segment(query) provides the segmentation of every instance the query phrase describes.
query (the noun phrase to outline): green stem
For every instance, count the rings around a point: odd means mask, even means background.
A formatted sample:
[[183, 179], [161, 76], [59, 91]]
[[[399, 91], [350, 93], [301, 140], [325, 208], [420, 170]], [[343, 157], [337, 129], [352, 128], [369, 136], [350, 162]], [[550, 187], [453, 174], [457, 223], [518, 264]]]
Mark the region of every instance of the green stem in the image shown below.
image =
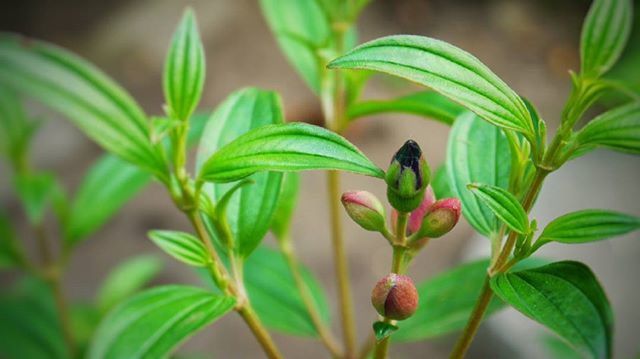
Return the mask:
[[262, 347], [268, 358], [273, 359], [280, 359], [282, 356], [272, 339], [270, 335], [264, 327], [248, 301], [240, 308], [236, 310], [244, 320]]

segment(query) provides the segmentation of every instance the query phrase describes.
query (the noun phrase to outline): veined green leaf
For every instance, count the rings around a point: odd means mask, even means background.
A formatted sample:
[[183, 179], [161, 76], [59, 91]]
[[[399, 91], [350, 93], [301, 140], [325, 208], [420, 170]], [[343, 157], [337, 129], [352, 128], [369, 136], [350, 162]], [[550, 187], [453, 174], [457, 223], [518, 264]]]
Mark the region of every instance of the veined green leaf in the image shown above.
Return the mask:
[[248, 132], [222, 148], [207, 160], [203, 165], [199, 174], [199, 180], [218, 182], [226, 182], [239, 179], [259, 171], [291, 171], [314, 170], [342, 170], [380, 178], [384, 177], [384, 172], [376, 166], [361, 152], [353, 145], [341, 136], [317, 126], [301, 123], [269, 125], [258, 128]]
[[76, 192], [71, 205], [68, 220], [64, 228], [65, 240], [70, 245], [75, 245], [102, 226], [128, 201], [150, 182], [151, 176], [138, 168], [112, 155], [104, 155], [90, 168]]
[[432, 88], [474, 112], [487, 121], [497, 126], [521, 132], [530, 139], [533, 139], [534, 130], [530, 116], [521, 98], [490, 70], [475, 57], [461, 49], [442, 41], [426, 37], [407, 35], [395, 35], [374, 40], [357, 47], [345, 55], [334, 60], [329, 64], [329, 68], [345, 68], [375, 70], [404, 78]]
[[434, 91], [423, 91], [389, 100], [369, 100], [355, 103], [348, 108], [347, 117], [352, 121], [362, 117], [384, 113], [407, 113], [432, 119], [448, 125], [451, 125], [458, 116], [464, 111], [463, 107]]
[[512, 230], [521, 234], [526, 234], [529, 230], [529, 225], [528, 216], [526, 212], [522, 207], [519, 201], [510, 193], [504, 189], [499, 187], [483, 184], [474, 183], [468, 186], [476, 196], [502, 221]]
[[151, 358], [166, 357], [184, 341], [231, 310], [235, 304], [235, 300], [230, 297], [219, 296], [198, 288], [174, 285], [168, 285], [147, 290], [122, 303], [105, 317], [96, 331], [87, 356], [89, 358]]
[[479, 199], [470, 192], [466, 186], [471, 183], [483, 183], [508, 189], [511, 166], [511, 157], [509, 143], [502, 130], [483, 121], [472, 113], [467, 113], [455, 120], [449, 136], [446, 161], [445, 165], [452, 196], [460, 199], [463, 207], [462, 213], [477, 232], [488, 237], [498, 231], [499, 224], [491, 210], [482, 204]]
[[152, 241], [168, 254], [180, 261], [189, 265], [202, 267], [207, 265], [210, 261], [207, 251], [202, 242], [192, 235], [183, 232], [162, 230], [154, 230], [149, 232], [149, 236]]
[[[317, 332], [302, 300], [290, 270], [284, 257], [280, 252], [261, 246], [247, 260], [245, 266], [245, 280], [249, 296], [256, 311], [265, 325], [279, 331], [294, 335], [317, 337]], [[325, 293], [319, 283], [306, 268], [301, 266], [303, 279], [312, 297], [317, 310], [320, 314], [322, 320], [328, 324], [330, 320], [329, 309]]]
[[590, 122], [577, 133], [577, 142], [582, 149], [588, 149], [594, 147], [603, 147], [618, 151], [636, 154], [640, 154], [640, 102], [635, 102], [610, 110], [598, 116]]
[[291, 222], [294, 212], [298, 196], [300, 177], [298, 173], [290, 172], [284, 174], [284, 177], [278, 201], [274, 213], [271, 225], [271, 230], [278, 240], [285, 238], [290, 230]]
[[205, 76], [205, 65], [204, 52], [198, 31], [195, 16], [189, 7], [184, 13], [183, 17], [174, 34], [165, 64], [165, 70], [163, 78], [163, 86], [165, 98], [171, 116], [176, 119], [187, 120], [195, 109], [201, 97]]
[[541, 243], [553, 241], [564, 243], [582, 243], [602, 240], [621, 235], [640, 229], [640, 218], [622, 213], [612, 211], [591, 209], [574, 212], [566, 214], [555, 219], [547, 225], [540, 236]]
[[323, 69], [318, 52], [329, 44], [331, 31], [328, 14], [324, 13], [323, 8], [314, 0], [303, 1], [295, 0], [261, 0], [260, 3], [263, 14], [280, 47], [292, 65], [307, 84], [316, 94], [320, 92], [321, 73]]
[[[418, 309], [414, 315], [401, 323], [401, 329], [393, 335], [393, 340], [406, 341], [416, 341], [438, 336], [461, 330], [465, 325], [474, 307], [477, 298], [481, 292], [489, 264], [489, 260], [481, 260], [464, 264], [434, 277], [417, 285], [420, 301]], [[494, 297], [486, 311], [485, 318], [504, 307], [504, 303]]]
[[581, 71], [583, 75], [597, 77], [608, 71], [616, 62], [623, 51], [631, 30], [633, 8], [630, 0], [594, 0], [584, 22], [581, 37]]
[[611, 354], [613, 318], [609, 303], [603, 290], [591, 270], [581, 262], [563, 261], [532, 269], [517, 272], [498, 274], [491, 279], [491, 287], [498, 296], [525, 315], [551, 329], [566, 340], [581, 353], [593, 358], [610, 358]]
[[96, 298], [96, 303], [98, 308], [102, 313], [106, 313], [110, 309], [138, 291], [152, 280], [162, 269], [162, 262], [156, 257], [152, 255], [141, 255], [129, 259], [117, 265], [108, 275], [99, 288]]
[[[224, 146], [249, 131], [270, 124], [279, 124], [283, 122], [283, 112], [279, 96], [274, 92], [252, 88], [248, 88], [236, 92], [229, 96], [216, 110], [208, 121], [198, 149], [197, 164], [197, 171], [202, 172], [209, 162], [207, 160]], [[232, 196], [227, 204], [226, 213], [228, 222], [233, 235], [238, 244], [235, 248], [244, 256], [248, 256], [266, 235], [273, 217], [282, 182], [282, 174], [275, 172], [256, 173], [249, 177], [254, 183], [239, 189], [239, 193]], [[215, 202], [220, 201], [227, 192], [233, 187], [235, 183], [209, 183], [204, 185], [203, 189], [211, 198]]]
[[32, 97], [64, 114], [79, 127], [87, 135], [107, 150], [126, 160], [150, 171], [161, 178], [166, 178], [166, 170], [161, 155], [151, 146], [149, 128], [145, 114], [132, 98], [118, 85], [90, 63], [63, 49], [50, 44], [4, 33], [0, 35], [0, 83]]

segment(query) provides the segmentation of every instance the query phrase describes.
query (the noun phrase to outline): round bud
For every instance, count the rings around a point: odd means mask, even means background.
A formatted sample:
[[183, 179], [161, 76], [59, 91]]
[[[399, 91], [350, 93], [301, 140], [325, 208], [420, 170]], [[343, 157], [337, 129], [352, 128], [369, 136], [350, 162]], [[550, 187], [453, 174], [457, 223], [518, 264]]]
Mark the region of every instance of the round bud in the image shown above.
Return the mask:
[[411, 278], [407, 276], [394, 273], [391, 273], [386, 276], [377, 282], [372, 292], [372, 303], [377, 312], [381, 315], [394, 320], [403, 320], [409, 318], [416, 310], [418, 306], [418, 292]]
[[341, 198], [342, 203], [347, 213], [353, 220], [355, 222], [363, 228], [370, 231], [380, 231], [384, 230], [385, 224], [385, 213], [384, 208], [380, 201], [372, 193], [365, 191], [350, 191], [343, 194]]
[[439, 237], [449, 232], [457, 223], [460, 217], [461, 211], [461, 202], [456, 198], [449, 198], [437, 201], [428, 209], [420, 230], [420, 235], [433, 238]]

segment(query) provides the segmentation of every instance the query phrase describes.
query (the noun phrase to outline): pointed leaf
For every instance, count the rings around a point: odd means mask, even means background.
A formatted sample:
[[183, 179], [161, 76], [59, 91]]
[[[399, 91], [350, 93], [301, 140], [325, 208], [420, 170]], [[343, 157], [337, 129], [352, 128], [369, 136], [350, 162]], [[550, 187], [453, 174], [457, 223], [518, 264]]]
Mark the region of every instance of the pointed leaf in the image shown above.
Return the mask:
[[479, 199], [503, 222], [512, 230], [522, 234], [528, 233], [529, 229], [528, 215], [518, 200], [509, 192], [499, 187], [476, 183], [468, 186]]
[[161, 157], [151, 145], [149, 127], [144, 113], [133, 99], [117, 84], [94, 66], [83, 59], [63, 49], [47, 43], [9, 34], [0, 34], [0, 84], [13, 88], [20, 92], [30, 96], [64, 114], [88, 136], [107, 150], [126, 160], [150, 171], [161, 178], [165, 177], [166, 170]]
[[206, 249], [200, 240], [192, 235], [183, 232], [162, 230], [154, 230], [149, 232], [150, 239], [164, 251], [176, 259], [189, 265], [200, 267], [206, 266], [210, 261]]
[[373, 325], [373, 330], [375, 335], [376, 341], [378, 341], [379, 342], [388, 337], [399, 329], [398, 326], [380, 321], [376, 321]]
[[185, 286], [169, 285], [148, 290], [137, 295], [119, 305], [104, 318], [97, 330], [88, 352], [87, 358], [150, 358], [167, 357], [184, 341], [231, 310], [235, 304], [235, 300], [230, 297], [218, 296], [201, 289]]
[[47, 208], [51, 203], [55, 201], [56, 196], [60, 196], [62, 190], [55, 178], [51, 173], [29, 173], [22, 175], [18, 175], [14, 177], [14, 185], [29, 220], [33, 224], [38, 224], [42, 222]]
[[201, 180], [216, 182], [226, 182], [245, 177], [255, 172], [262, 171], [340, 170], [382, 178], [384, 173], [353, 145], [341, 136], [317, 126], [301, 123], [270, 125], [253, 130], [238, 138], [221, 149], [208, 159], [203, 165], [199, 174]]
[[612, 211], [591, 209], [579, 211], [566, 214], [555, 219], [547, 225], [540, 236], [539, 241], [546, 242], [554, 241], [564, 243], [582, 243], [602, 240], [621, 235], [640, 229], [640, 218], [622, 213]]
[[186, 120], [191, 116], [201, 97], [205, 76], [205, 62], [203, 46], [199, 35], [195, 15], [189, 7], [185, 12], [179, 25], [174, 33], [170, 48], [166, 59], [163, 80], [164, 96], [171, 115], [174, 119]]
[[498, 274], [491, 279], [491, 287], [498, 296], [525, 315], [551, 329], [566, 340], [581, 353], [593, 358], [610, 358], [611, 354], [613, 317], [609, 303], [603, 290], [591, 270], [581, 262], [563, 261], [532, 269], [510, 273]]
[[494, 125], [523, 133], [529, 138], [533, 138], [533, 127], [529, 113], [519, 96], [498, 77], [475, 57], [461, 49], [442, 41], [426, 37], [407, 35], [398, 35], [380, 38], [361, 45], [341, 57], [334, 60], [329, 64], [329, 68], [345, 68], [375, 70], [403, 78], [427, 86], [459, 103]]
[[632, 102], [632, 103], [610, 110], [598, 116], [587, 124], [584, 128], [579, 131], [577, 135], [577, 141], [581, 149], [588, 149], [594, 147], [603, 147], [622, 152], [636, 154], [640, 154], [640, 102]]
[[584, 22], [581, 37], [581, 71], [583, 75], [597, 77], [608, 71], [616, 62], [624, 49], [631, 30], [633, 10], [631, 0], [594, 0]]
[[467, 113], [456, 119], [449, 136], [447, 154], [445, 165], [452, 196], [460, 199], [462, 203], [462, 213], [476, 231], [488, 237], [498, 231], [499, 224], [491, 210], [481, 203], [480, 199], [475, 196], [467, 189], [467, 185], [475, 182], [488, 184], [504, 188], [508, 187], [511, 168], [511, 157], [509, 144], [502, 130], [483, 121], [472, 113]]

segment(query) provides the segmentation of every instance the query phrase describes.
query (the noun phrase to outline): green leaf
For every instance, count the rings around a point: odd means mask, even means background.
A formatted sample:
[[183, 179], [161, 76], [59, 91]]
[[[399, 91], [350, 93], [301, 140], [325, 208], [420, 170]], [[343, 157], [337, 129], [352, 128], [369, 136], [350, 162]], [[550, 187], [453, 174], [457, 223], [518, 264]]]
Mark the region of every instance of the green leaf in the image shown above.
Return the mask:
[[608, 71], [616, 62], [623, 51], [631, 30], [633, 10], [631, 0], [594, 0], [584, 22], [581, 37], [581, 73], [586, 76], [598, 77]]
[[311, 89], [316, 93], [320, 93], [321, 74], [323, 70], [323, 65], [319, 56], [318, 50], [327, 46], [330, 40], [331, 30], [328, 16], [323, 12], [323, 8], [314, 0], [305, 1], [293, 0], [261, 0], [260, 3], [263, 14], [280, 47], [291, 64]]
[[433, 177], [431, 180], [431, 185], [435, 195], [437, 199], [455, 197], [451, 188], [449, 181], [446, 165], [442, 164], [443, 165], [438, 166], [433, 175]]
[[151, 176], [138, 168], [112, 155], [104, 155], [90, 168], [76, 192], [70, 207], [69, 217], [64, 229], [65, 239], [69, 245], [74, 245], [103, 226], [112, 217], [116, 214], [119, 209], [149, 183]]
[[[317, 332], [303, 302], [285, 258], [280, 252], [261, 246], [247, 260], [245, 266], [245, 281], [248, 293], [254, 308], [265, 325], [276, 330], [292, 335], [318, 337]], [[319, 283], [306, 268], [301, 266], [303, 279], [314, 301], [316, 308], [324, 322], [330, 324], [329, 308], [325, 294]]]
[[380, 321], [376, 321], [373, 325], [373, 329], [377, 343], [388, 337], [399, 329], [398, 326]]
[[151, 281], [162, 270], [162, 262], [156, 257], [152, 255], [143, 255], [131, 258], [117, 265], [109, 274], [102, 284], [98, 292], [96, 299], [97, 305], [101, 312], [104, 313], [130, 296], [137, 292]]
[[533, 125], [529, 114], [520, 97], [489, 69], [476, 58], [467, 52], [445, 42], [426, 37], [407, 35], [398, 35], [380, 38], [361, 45], [330, 63], [328, 68], [345, 68], [375, 70], [403, 78], [427, 86], [459, 103], [494, 125], [520, 132], [529, 138], [533, 139]]
[[168, 285], [147, 290], [122, 303], [105, 317], [97, 329], [87, 355], [88, 358], [152, 358], [167, 357], [184, 341], [231, 310], [235, 304], [235, 300], [230, 297], [218, 296], [198, 288], [174, 285]]
[[31, 173], [23, 175], [18, 175], [14, 177], [14, 186], [23, 206], [29, 220], [33, 224], [38, 224], [42, 223], [45, 212], [48, 206], [55, 201], [56, 197], [61, 196], [62, 190], [55, 178], [52, 174], [46, 173]]
[[434, 91], [423, 91], [389, 100], [371, 100], [359, 102], [349, 106], [347, 116], [351, 122], [357, 118], [385, 113], [407, 113], [432, 119], [443, 123], [449, 125], [464, 111], [463, 107], [451, 101], [447, 98]]
[[285, 173], [279, 197], [271, 224], [271, 230], [279, 241], [286, 238], [290, 230], [291, 222], [295, 209], [298, 196], [300, 177], [298, 173], [288, 172], [290, 173]]
[[527, 214], [518, 200], [510, 193], [504, 189], [499, 187], [483, 184], [474, 183], [468, 186], [477, 197], [503, 222], [512, 230], [521, 234], [527, 234], [529, 231], [529, 223]]
[[[199, 146], [197, 160], [197, 170], [201, 173], [210, 161], [206, 161], [222, 147], [249, 131], [270, 124], [278, 124], [283, 122], [283, 113], [280, 98], [275, 92], [251, 88], [246, 88], [238, 91], [229, 96], [216, 110], [208, 121]], [[233, 235], [238, 244], [235, 248], [244, 256], [248, 256], [266, 235], [273, 217], [282, 181], [282, 174], [274, 172], [255, 173], [250, 178], [254, 183], [248, 186], [243, 186], [238, 193], [229, 199], [226, 210], [227, 219]], [[234, 187], [235, 183], [204, 184], [203, 190], [215, 202], [220, 201], [230, 189]]]
[[204, 267], [210, 262], [209, 257], [203, 243], [194, 236], [184, 232], [161, 230], [153, 230], [148, 233], [151, 240], [169, 255], [182, 262], [193, 266]]
[[11, 223], [4, 210], [0, 209], [0, 269], [12, 267], [22, 262], [22, 258], [20, 250], [16, 245], [17, 238], [13, 229]]
[[[434, 277], [417, 285], [420, 301], [418, 309], [413, 316], [402, 322], [402, 328], [393, 336], [394, 340], [403, 341], [417, 341], [450, 333], [463, 329], [474, 307], [477, 298], [481, 293], [490, 260], [481, 260], [464, 264]], [[504, 307], [504, 303], [494, 297], [486, 311], [485, 318]]]
[[541, 243], [553, 241], [564, 243], [582, 243], [602, 240], [621, 235], [640, 229], [640, 218], [622, 213], [612, 211], [591, 209], [593, 210], [583, 210], [566, 214], [555, 219], [547, 225], [540, 236]]
[[610, 110], [598, 116], [590, 122], [577, 133], [577, 142], [581, 148], [586, 149], [597, 147], [603, 147], [618, 151], [640, 155], [640, 102], [634, 102], [629, 104]]
[[583, 359], [584, 357], [578, 353], [564, 340], [555, 335], [545, 333], [541, 338], [541, 340], [546, 352], [549, 356], [549, 358], [562, 359]]
[[18, 91], [36, 99], [65, 115], [88, 136], [110, 152], [153, 173], [161, 178], [166, 178], [166, 168], [160, 155], [151, 145], [149, 127], [144, 113], [133, 99], [117, 84], [94, 66], [77, 56], [59, 47], [43, 42], [5, 33], [0, 35], [0, 84], [14, 88]]
[[163, 80], [163, 88], [170, 115], [174, 118], [187, 121], [195, 109], [201, 97], [205, 76], [205, 62], [203, 46], [198, 32], [196, 20], [192, 10], [187, 8], [173, 36], [172, 42], [166, 59]]
[[24, 110], [21, 99], [13, 92], [3, 87], [0, 90], [0, 153], [5, 153], [15, 167], [24, 166], [24, 162], [28, 152], [29, 147], [29, 143], [34, 134], [39, 124], [29, 120]]
[[0, 298], [0, 357], [10, 359], [19, 359], [23, 358], [36, 359], [65, 359], [70, 357], [67, 351], [55, 307], [52, 293], [46, 284], [33, 278], [26, 278], [18, 282], [17, 286], [8, 290], [4, 286]]
[[292, 123], [290, 124], [267, 125], [248, 132], [222, 148], [207, 160], [203, 165], [199, 174], [199, 180], [218, 182], [226, 182], [239, 179], [259, 171], [291, 171], [314, 170], [342, 170], [382, 178], [384, 173], [353, 145], [341, 136], [320, 127], [303, 123]]
[[491, 287], [499, 297], [530, 318], [544, 325], [565, 339], [580, 352], [593, 358], [610, 358], [611, 354], [613, 317], [606, 295], [591, 270], [581, 262], [563, 261], [528, 270], [510, 273], [498, 274], [491, 279]]
[[511, 157], [509, 143], [502, 130], [483, 121], [472, 113], [466, 113], [455, 121], [449, 136], [445, 166], [447, 170], [449, 184], [452, 192], [452, 196], [460, 199], [462, 203], [462, 213], [475, 230], [485, 236], [489, 237], [498, 231], [499, 224], [491, 210], [482, 204], [480, 200], [469, 191], [466, 186], [471, 183], [483, 183], [508, 189], [511, 166]]

